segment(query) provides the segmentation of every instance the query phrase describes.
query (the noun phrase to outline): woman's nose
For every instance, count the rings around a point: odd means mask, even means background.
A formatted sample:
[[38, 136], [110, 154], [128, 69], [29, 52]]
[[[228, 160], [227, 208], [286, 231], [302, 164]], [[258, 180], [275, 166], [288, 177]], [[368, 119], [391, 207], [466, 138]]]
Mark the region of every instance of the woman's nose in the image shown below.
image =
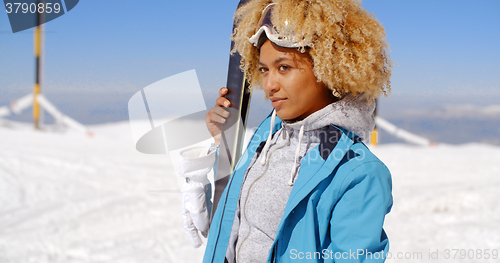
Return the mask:
[[274, 93], [279, 90], [279, 83], [277, 79], [275, 74], [271, 71], [270, 70], [265, 78], [264, 76], [263, 83], [263, 88], [264, 90], [267, 94]]

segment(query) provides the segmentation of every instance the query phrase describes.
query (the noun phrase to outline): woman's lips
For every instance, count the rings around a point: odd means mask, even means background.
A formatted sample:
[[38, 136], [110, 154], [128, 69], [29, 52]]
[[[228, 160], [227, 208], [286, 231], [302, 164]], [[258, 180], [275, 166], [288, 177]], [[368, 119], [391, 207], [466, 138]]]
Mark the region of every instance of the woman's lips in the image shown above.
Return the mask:
[[272, 105], [274, 108], [278, 107], [282, 105], [286, 99], [287, 98], [271, 98], [272, 104]]

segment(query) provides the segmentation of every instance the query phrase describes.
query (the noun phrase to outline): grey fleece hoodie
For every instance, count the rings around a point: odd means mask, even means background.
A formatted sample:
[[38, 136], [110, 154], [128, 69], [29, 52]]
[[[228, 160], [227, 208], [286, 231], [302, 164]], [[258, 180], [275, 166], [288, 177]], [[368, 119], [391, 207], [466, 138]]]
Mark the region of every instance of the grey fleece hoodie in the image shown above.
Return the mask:
[[331, 124], [342, 127], [354, 133], [363, 139], [368, 139], [374, 127], [374, 113], [375, 103], [369, 105], [362, 94], [356, 97], [348, 95], [343, 99], [333, 103], [307, 117], [303, 120], [293, 123], [282, 122], [282, 128], [274, 134], [261, 154], [251, 162], [243, 183], [239, 203], [239, 214], [235, 220], [232, 233], [237, 231], [238, 235], [231, 238], [227, 257], [231, 263], [234, 259], [238, 262], [265, 262], [275, 238], [276, 233], [287, 202], [300, 167], [300, 162], [309, 150], [320, 143], [320, 128]]

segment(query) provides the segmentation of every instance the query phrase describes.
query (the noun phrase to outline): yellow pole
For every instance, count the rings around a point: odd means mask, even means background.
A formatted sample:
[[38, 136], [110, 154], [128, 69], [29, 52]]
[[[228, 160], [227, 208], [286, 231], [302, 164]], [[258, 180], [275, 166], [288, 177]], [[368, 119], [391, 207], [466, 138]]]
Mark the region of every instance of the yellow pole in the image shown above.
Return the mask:
[[36, 61], [36, 79], [34, 87], [34, 93], [33, 91], [34, 96], [33, 113], [33, 117], [34, 121], [35, 129], [39, 129], [40, 128], [39, 121], [40, 110], [39, 109], [39, 105], [37, 101], [37, 97], [40, 92], [39, 77], [39, 69], [38, 67], [40, 51], [40, 28], [41, 27], [37, 26], [34, 31], [34, 53]]
[[[371, 135], [370, 141], [373, 146], [375, 146], [377, 145], [379, 141], [378, 140], [378, 131], [376, 125], [375, 125], [374, 129]], [[377, 114], [377, 106], [378, 100], [379, 99], [375, 100], [376, 105], [375, 107], [374, 114], [374, 118]]]
[[41, 68], [41, 52], [42, 38], [41, 34], [42, 34], [41, 26], [43, 17], [40, 13], [37, 13], [38, 26], [35, 27], [34, 34], [34, 52], [36, 63], [36, 76], [33, 95], [34, 100], [33, 103], [33, 116], [35, 129], [40, 129], [40, 107], [37, 100], [38, 95], [42, 91], [40, 90]]
[[378, 143], [378, 132], [377, 128], [374, 128], [374, 129], [371, 135], [370, 141], [373, 146], [376, 146]]

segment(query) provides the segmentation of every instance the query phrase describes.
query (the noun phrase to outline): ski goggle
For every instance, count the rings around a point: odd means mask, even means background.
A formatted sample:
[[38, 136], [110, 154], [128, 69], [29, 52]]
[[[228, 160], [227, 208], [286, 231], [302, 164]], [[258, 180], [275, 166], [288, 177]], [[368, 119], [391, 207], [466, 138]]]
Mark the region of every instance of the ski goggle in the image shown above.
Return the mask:
[[283, 32], [279, 32], [276, 27], [272, 24], [271, 19], [272, 12], [274, 7], [277, 3], [272, 3], [265, 7], [260, 18], [256, 32], [251, 38], [250, 36], [249, 42], [259, 49], [263, 42], [261, 39], [262, 33], [265, 33], [268, 39], [278, 46], [289, 48], [297, 48], [307, 46], [301, 41], [297, 40], [294, 36], [293, 30], [287, 28], [290, 22], [285, 20]]

